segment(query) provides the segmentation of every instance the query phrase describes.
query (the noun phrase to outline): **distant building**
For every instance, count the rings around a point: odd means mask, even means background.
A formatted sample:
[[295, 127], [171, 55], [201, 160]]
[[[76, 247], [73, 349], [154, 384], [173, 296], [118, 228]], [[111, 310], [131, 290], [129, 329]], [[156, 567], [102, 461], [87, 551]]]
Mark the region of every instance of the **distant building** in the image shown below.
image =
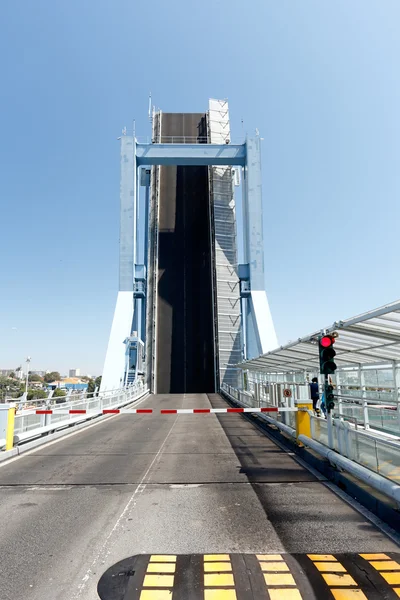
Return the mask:
[[69, 376], [70, 378], [79, 377], [80, 375], [80, 368], [75, 368], [77, 369], [70, 369], [69, 372]]
[[40, 382], [29, 382], [29, 387], [32, 388], [38, 389], [42, 389], [44, 385], [43, 382], [39, 381]]
[[23, 379], [26, 375], [22, 370], [18, 371], [17, 369], [0, 369], [0, 376], [9, 377], [11, 373], [15, 373], [14, 374], [17, 379]]
[[31, 376], [32, 375], [36, 375], [42, 377], [44, 377], [47, 372], [48, 371], [30, 371]]
[[60, 389], [71, 390], [69, 389], [76, 390], [85, 391], [88, 387], [88, 383], [79, 379], [79, 378], [74, 377], [63, 378], [63, 379], [59, 381], [55, 381], [48, 384], [48, 388], [54, 389], [58, 388]]
[[0, 369], [0, 376], [8, 377], [11, 373], [15, 373], [15, 370], [11, 369]]

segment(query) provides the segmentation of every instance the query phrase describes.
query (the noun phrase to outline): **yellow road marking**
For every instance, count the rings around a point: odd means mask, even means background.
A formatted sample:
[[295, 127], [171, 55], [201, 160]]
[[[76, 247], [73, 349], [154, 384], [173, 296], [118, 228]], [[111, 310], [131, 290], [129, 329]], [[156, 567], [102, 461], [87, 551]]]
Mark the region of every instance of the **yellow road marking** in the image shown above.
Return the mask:
[[204, 572], [232, 572], [231, 562], [211, 562], [209, 563], [204, 563]]
[[272, 572], [277, 571], [289, 571], [289, 567], [286, 563], [282, 561], [283, 562], [260, 562], [260, 564], [262, 571]]
[[[302, 596], [296, 586], [296, 581], [290, 572], [290, 568], [284, 559], [281, 554], [261, 554], [256, 555], [263, 574], [265, 583], [267, 587], [270, 600], [302, 600]], [[282, 586], [293, 586], [292, 588]]]
[[385, 554], [381, 553], [369, 553], [365, 554], [359, 554], [359, 556], [367, 560], [383, 560], [387, 559], [390, 560], [390, 557]]
[[237, 600], [237, 598], [235, 590], [222, 590], [215, 589], [217, 590], [205, 590], [204, 593], [204, 600]]
[[337, 586], [335, 585], [344, 586], [355, 586], [357, 585], [353, 578], [348, 574], [339, 574], [323, 573], [322, 576], [326, 582], [330, 586]]
[[176, 567], [175, 563], [149, 563], [147, 568], [147, 572], [150, 573], [174, 573]]
[[333, 555], [329, 554], [308, 554], [307, 556], [313, 561], [337, 561], [337, 560]]
[[330, 591], [336, 600], [367, 600], [367, 598], [363, 592], [359, 589], [331, 589]]
[[[396, 585], [400, 584], [400, 565], [397, 561], [393, 560], [385, 554], [360, 554], [361, 557], [369, 561], [369, 564], [385, 579], [388, 584], [392, 585]], [[393, 590], [400, 598], [400, 588], [393, 588]]]
[[283, 588], [281, 589], [272, 589], [267, 589], [271, 600], [302, 600], [302, 597], [298, 589]]
[[205, 587], [211, 587], [220, 586], [225, 587], [230, 586], [234, 586], [234, 582], [233, 575], [229, 573], [223, 574], [216, 574], [204, 574], [204, 583]]
[[207, 554], [209, 555], [204, 555], [204, 562], [217, 561], [229, 561], [230, 559], [230, 555], [228, 554]]
[[143, 585], [143, 587], [173, 587], [174, 581], [174, 575], [145, 575]]
[[370, 561], [370, 563], [375, 569], [379, 571], [384, 570], [386, 571], [391, 570], [400, 570], [400, 564], [397, 562], [393, 560], [389, 560], [385, 561]]
[[382, 571], [381, 576], [390, 584], [396, 584], [396, 585], [400, 584], [400, 572], [387, 573], [383, 572]]
[[315, 566], [319, 571], [330, 572], [346, 572], [346, 570], [343, 565], [339, 562], [317, 562], [316, 561]]
[[268, 587], [269, 586], [291, 585], [295, 586], [296, 585], [295, 581], [293, 577], [290, 573], [263, 573], [265, 581]]
[[150, 558], [150, 562], [176, 562], [177, 558], [176, 555], [152, 555]]
[[172, 591], [168, 590], [143, 590], [140, 596], [140, 600], [171, 600], [172, 598]]

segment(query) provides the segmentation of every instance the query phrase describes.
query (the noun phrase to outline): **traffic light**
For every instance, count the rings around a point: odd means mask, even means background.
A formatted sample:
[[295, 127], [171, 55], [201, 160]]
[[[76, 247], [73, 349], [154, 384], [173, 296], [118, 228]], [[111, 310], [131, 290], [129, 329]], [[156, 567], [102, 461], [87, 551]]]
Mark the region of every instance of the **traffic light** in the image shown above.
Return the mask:
[[334, 360], [336, 353], [333, 347], [335, 340], [335, 336], [331, 335], [325, 335], [319, 339], [319, 351], [320, 369], [320, 373], [324, 375], [329, 375], [334, 374], [337, 368], [336, 364]]
[[335, 405], [334, 400], [334, 396], [333, 392], [334, 390], [333, 386], [327, 383], [325, 385], [325, 402], [326, 408], [328, 413], [332, 411], [333, 410]]

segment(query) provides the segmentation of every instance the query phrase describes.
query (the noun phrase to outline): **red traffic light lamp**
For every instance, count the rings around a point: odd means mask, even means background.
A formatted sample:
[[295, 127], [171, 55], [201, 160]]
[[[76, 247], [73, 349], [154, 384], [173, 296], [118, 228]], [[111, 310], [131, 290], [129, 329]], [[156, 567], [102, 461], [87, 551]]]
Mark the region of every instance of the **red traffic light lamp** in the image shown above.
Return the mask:
[[335, 341], [335, 338], [331, 336], [325, 336], [320, 339], [320, 345], [325, 348], [332, 346]]

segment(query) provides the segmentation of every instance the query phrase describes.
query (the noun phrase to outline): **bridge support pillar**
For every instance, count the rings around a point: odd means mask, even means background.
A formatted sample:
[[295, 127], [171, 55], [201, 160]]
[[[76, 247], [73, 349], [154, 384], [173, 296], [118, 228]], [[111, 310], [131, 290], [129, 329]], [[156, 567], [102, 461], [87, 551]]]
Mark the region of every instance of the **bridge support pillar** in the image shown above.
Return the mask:
[[249, 283], [246, 287], [245, 312], [244, 316], [246, 336], [246, 358], [251, 358], [275, 349], [278, 345], [277, 339], [265, 289], [264, 268], [263, 212], [262, 199], [261, 150], [261, 140], [258, 135], [254, 138], [246, 138], [246, 164], [244, 169], [243, 194], [243, 226], [244, 248], [244, 261], [248, 266], [248, 275]]

